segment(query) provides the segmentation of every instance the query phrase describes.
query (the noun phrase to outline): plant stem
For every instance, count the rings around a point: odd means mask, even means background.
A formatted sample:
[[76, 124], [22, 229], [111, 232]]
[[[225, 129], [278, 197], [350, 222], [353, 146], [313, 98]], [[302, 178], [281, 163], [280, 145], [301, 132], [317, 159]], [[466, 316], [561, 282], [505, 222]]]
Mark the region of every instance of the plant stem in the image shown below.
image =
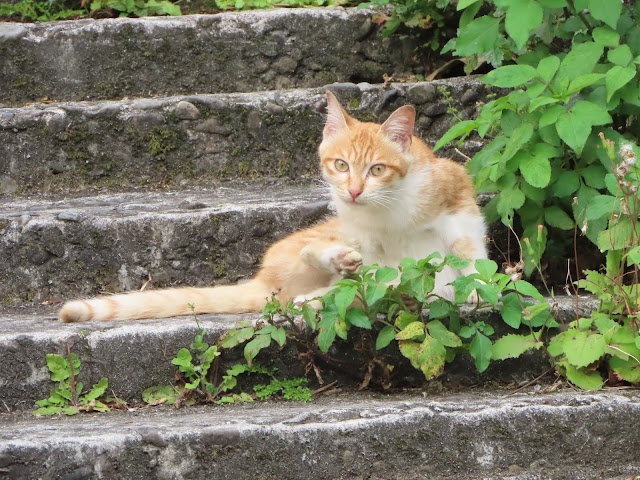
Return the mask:
[[68, 356], [70, 368], [71, 383], [72, 393], [72, 405], [77, 407], [78, 401], [76, 386], [74, 368], [70, 348], [69, 342], [66, 342]]

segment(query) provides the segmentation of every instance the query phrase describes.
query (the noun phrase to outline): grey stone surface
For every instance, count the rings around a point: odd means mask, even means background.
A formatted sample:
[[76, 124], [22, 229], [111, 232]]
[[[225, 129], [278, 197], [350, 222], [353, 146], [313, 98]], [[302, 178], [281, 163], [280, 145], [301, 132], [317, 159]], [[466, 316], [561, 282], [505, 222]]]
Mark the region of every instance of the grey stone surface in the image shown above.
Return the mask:
[[379, 27], [370, 21], [374, 11], [338, 8], [275, 9], [177, 17], [156, 17], [66, 21], [16, 25], [0, 23], [0, 103], [18, 105], [47, 97], [58, 101], [119, 98], [193, 93], [242, 92], [287, 88], [320, 86], [337, 81], [380, 83], [384, 75], [410, 71], [419, 64], [413, 60], [415, 42], [411, 39], [383, 38]]
[[218, 407], [188, 408], [176, 411], [164, 408], [62, 418], [35, 419], [25, 415], [0, 415], [0, 460], [9, 478], [187, 479], [192, 478], [220, 478], [345, 479], [349, 478], [461, 480], [474, 479], [589, 479], [631, 479], [640, 473], [640, 428], [640, 397], [635, 393], [582, 394], [570, 391], [551, 395], [504, 395], [490, 392], [424, 396], [418, 393], [387, 396], [372, 394], [339, 394], [317, 399], [312, 404], [263, 403]]
[[[32, 105], [20, 108], [0, 108], [0, 190], [22, 192], [75, 191], [99, 186], [118, 190], [131, 186], [177, 186], [192, 185], [218, 178], [299, 177], [317, 174], [317, 147], [320, 142], [326, 102], [323, 88], [234, 94], [202, 95], [150, 99]], [[458, 99], [471, 90], [482, 100], [489, 91], [474, 79], [464, 78], [423, 84], [396, 84], [385, 89], [367, 84], [339, 84], [326, 86], [336, 93], [353, 116], [362, 120], [382, 122], [396, 108], [410, 102], [417, 92], [435, 94], [433, 99], [417, 105], [417, 135], [433, 146], [454, 121], [454, 117], [447, 113], [450, 103], [462, 118], [473, 118], [477, 113], [477, 102], [462, 104]], [[472, 137], [460, 150], [471, 156], [482, 143]], [[451, 146], [438, 153], [464, 162]]]
[[[0, 313], [0, 392], [0, 396], [6, 408], [30, 410], [36, 400], [46, 398], [53, 387], [46, 364], [46, 353], [66, 354], [67, 343], [82, 362], [80, 379], [86, 386], [95, 383], [103, 377], [108, 377], [110, 388], [119, 398], [139, 404], [144, 388], [172, 383], [176, 369], [170, 362], [181, 348], [190, 345], [196, 333], [196, 325], [192, 317], [124, 322], [90, 322], [74, 324], [62, 324], [56, 320], [57, 305], [24, 308]], [[519, 358], [494, 363], [482, 374], [478, 373], [470, 356], [462, 354], [446, 367], [444, 373], [436, 380], [439, 386], [456, 388], [493, 382], [501, 384], [520, 384], [538, 376], [549, 368], [548, 360], [540, 351], [533, 351]], [[320, 357], [317, 362], [325, 382], [338, 381], [341, 387], [356, 388], [362, 381], [365, 373], [357, 368], [367, 364], [373, 354], [365, 349], [367, 331], [361, 330], [352, 333], [350, 342], [337, 341], [328, 352], [337, 363], [325, 364]], [[308, 356], [298, 354], [307, 352], [304, 345], [289, 341], [284, 349], [273, 348], [260, 354], [259, 364], [278, 367], [281, 378], [293, 378], [304, 375]], [[412, 367], [396, 348], [390, 348], [385, 351], [385, 361], [395, 366], [396, 384], [400, 386], [425, 386], [424, 375]], [[207, 342], [213, 344], [223, 332], [244, 319], [259, 320], [261, 315], [202, 315], [199, 319], [201, 327], [208, 330]], [[497, 312], [474, 313], [473, 321], [484, 321], [495, 326], [497, 337], [513, 332], [504, 323]], [[559, 322], [566, 323], [576, 318], [573, 299], [561, 299], [554, 313]], [[220, 372], [238, 362], [244, 363], [241, 347], [224, 351]], [[591, 299], [581, 299], [581, 315], [594, 310], [598, 303]]]
[[227, 184], [177, 192], [149, 191], [115, 194], [21, 198], [12, 201], [0, 200], [0, 298], [4, 304], [34, 303], [73, 296], [137, 289], [151, 277], [153, 287], [184, 284], [203, 285], [237, 280], [255, 273], [261, 256], [271, 244], [295, 230], [313, 223], [327, 214], [326, 191], [315, 185], [275, 181], [246, 184]]

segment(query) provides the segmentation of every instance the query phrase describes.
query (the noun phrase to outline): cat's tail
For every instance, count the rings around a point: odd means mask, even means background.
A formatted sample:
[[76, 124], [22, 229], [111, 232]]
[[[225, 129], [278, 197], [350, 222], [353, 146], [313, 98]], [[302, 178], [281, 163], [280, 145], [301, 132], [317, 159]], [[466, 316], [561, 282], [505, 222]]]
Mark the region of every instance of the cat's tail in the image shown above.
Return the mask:
[[197, 314], [214, 313], [246, 313], [262, 311], [270, 296], [275, 293], [271, 287], [258, 279], [254, 279], [244, 284], [203, 288], [188, 287], [143, 291], [71, 301], [64, 304], [59, 313], [59, 319], [63, 322], [78, 322], [92, 320], [106, 321], [111, 320], [125, 320], [157, 318], [192, 314], [191, 304]]

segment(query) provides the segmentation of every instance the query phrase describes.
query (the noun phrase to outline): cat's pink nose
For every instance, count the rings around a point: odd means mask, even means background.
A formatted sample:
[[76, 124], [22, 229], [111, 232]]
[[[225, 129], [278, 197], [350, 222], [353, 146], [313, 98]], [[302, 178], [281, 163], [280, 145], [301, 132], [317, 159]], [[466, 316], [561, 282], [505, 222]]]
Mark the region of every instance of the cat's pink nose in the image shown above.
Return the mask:
[[353, 200], [355, 201], [358, 196], [362, 193], [362, 190], [357, 188], [349, 188], [348, 190]]

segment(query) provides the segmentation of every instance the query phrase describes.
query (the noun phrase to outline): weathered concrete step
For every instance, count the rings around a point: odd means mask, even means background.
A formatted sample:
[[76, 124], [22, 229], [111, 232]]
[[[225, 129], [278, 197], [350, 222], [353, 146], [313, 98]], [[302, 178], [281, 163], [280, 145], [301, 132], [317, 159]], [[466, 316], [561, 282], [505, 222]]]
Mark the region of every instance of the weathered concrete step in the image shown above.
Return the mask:
[[326, 189], [316, 183], [278, 181], [245, 183], [225, 183], [207, 188], [174, 192], [145, 190], [133, 193], [53, 196], [45, 199], [42, 195], [0, 201], [0, 299], [5, 304], [34, 303], [82, 295], [138, 289], [151, 277], [153, 288], [170, 285], [209, 285], [237, 280], [255, 273], [261, 256], [271, 244], [295, 230], [311, 224], [327, 214]]
[[[146, 388], [172, 383], [176, 367], [170, 363], [180, 349], [191, 344], [197, 331], [196, 323], [192, 317], [125, 322], [90, 322], [74, 324], [62, 324], [56, 320], [56, 306], [43, 306], [14, 309], [0, 307], [0, 385], [0, 398], [9, 409], [30, 410], [36, 400], [46, 398], [54, 385], [50, 380], [46, 362], [46, 353], [67, 354], [67, 345], [82, 361], [80, 379], [86, 385], [92, 385], [104, 377], [108, 377], [110, 389], [121, 399], [136, 404], [141, 402], [141, 394]], [[531, 380], [549, 368], [548, 360], [539, 352], [531, 352], [523, 357], [502, 362], [495, 362], [482, 374], [478, 374], [470, 356], [460, 356], [446, 367], [443, 375], [438, 379], [441, 385], [452, 386], [485, 384], [491, 382], [506, 384]], [[330, 351], [332, 357], [346, 365], [345, 369], [328, 366], [319, 359], [318, 364], [326, 383], [337, 380], [341, 386], [357, 387], [365, 375], [357, 369], [371, 360], [364, 348], [354, 349], [353, 344], [338, 340]], [[273, 348], [260, 354], [257, 360], [260, 364], [278, 367], [281, 378], [294, 378], [305, 374], [306, 360], [304, 347], [289, 342], [284, 349]], [[244, 315], [203, 315], [198, 318], [201, 327], [208, 330], [207, 342], [213, 345], [221, 334], [243, 319], [259, 320], [262, 315], [248, 314]], [[395, 351], [390, 351], [387, 361], [396, 365], [405, 385], [425, 385], [424, 377]], [[497, 336], [511, 333], [497, 312], [483, 311], [474, 313], [474, 321], [482, 320], [495, 326]], [[558, 299], [559, 303], [555, 316], [560, 323], [567, 323], [575, 318], [575, 300], [568, 297]], [[244, 364], [242, 347], [223, 351], [221, 371], [239, 362]], [[597, 307], [597, 301], [587, 298], [580, 301], [581, 315], [587, 315]], [[354, 342], [359, 337], [354, 333]]]
[[[76, 191], [96, 186], [120, 189], [130, 186], [159, 185], [179, 186], [201, 184], [217, 178], [298, 177], [317, 174], [317, 148], [321, 138], [326, 100], [324, 88], [233, 94], [200, 95], [134, 100], [41, 104], [18, 108], [0, 108], [0, 194], [58, 191]], [[355, 117], [368, 121], [382, 121], [396, 108], [407, 103], [416, 105], [418, 112], [416, 134], [433, 146], [454, 120], [451, 109], [461, 118], [475, 117], [478, 103], [491, 91], [473, 79], [463, 78], [428, 83], [380, 85], [360, 84], [328, 84]], [[469, 141], [460, 149], [472, 155], [480, 146], [479, 142]], [[442, 152], [463, 159], [452, 150]]]
[[368, 394], [344, 394], [319, 398], [309, 404], [263, 403], [203, 408], [186, 408], [178, 411], [161, 408], [66, 418], [33, 419], [27, 416], [0, 415], [0, 468], [10, 478], [186, 479], [190, 478], [281, 479], [420, 479], [449, 480], [476, 479], [570, 479], [574, 480], [631, 479], [640, 473], [640, 396], [636, 393], [583, 394], [567, 391], [558, 394], [505, 396], [501, 393], [472, 393], [423, 397], [420, 393], [385, 396]]
[[307, 9], [276, 9], [207, 15], [86, 20], [24, 24], [0, 23], [0, 104], [20, 105], [47, 97], [56, 101], [121, 98], [195, 93], [241, 92], [302, 87], [317, 87], [334, 82], [381, 82], [384, 74], [425, 73], [413, 58], [415, 39], [383, 38], [380, 29], [372, 20], [373, 11], [341, 8], [311, 8]]

